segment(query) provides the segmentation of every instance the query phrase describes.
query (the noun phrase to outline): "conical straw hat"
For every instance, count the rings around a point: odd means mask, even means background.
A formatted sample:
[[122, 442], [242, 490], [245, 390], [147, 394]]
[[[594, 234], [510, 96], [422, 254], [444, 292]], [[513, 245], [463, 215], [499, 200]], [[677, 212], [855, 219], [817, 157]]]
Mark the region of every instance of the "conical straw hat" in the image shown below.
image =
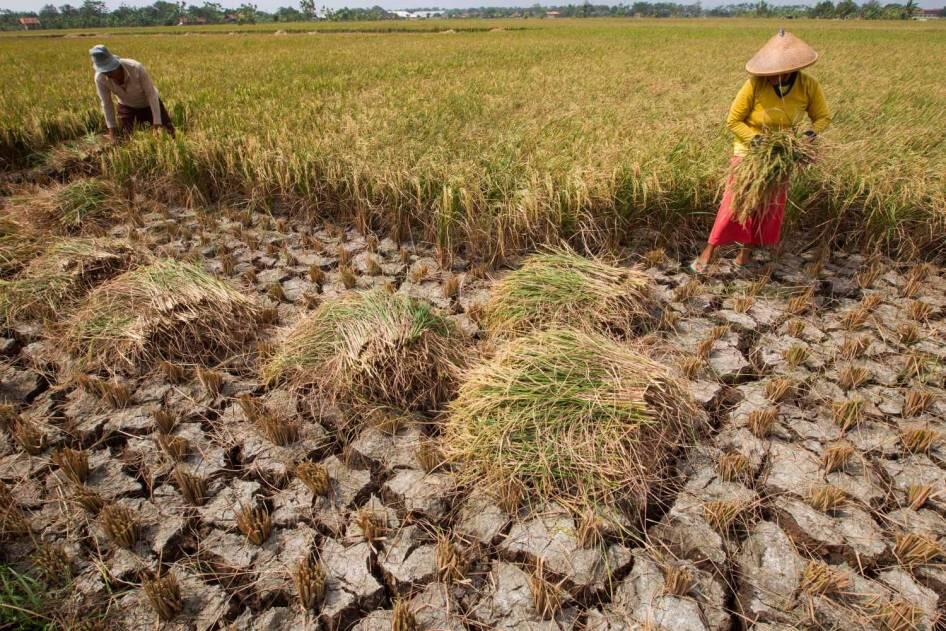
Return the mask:
[[818, 60], [818, 53], [806, 43], [791, 33], [782, 29], [769, 40], [746, 64], [746, 69], [750, 74], [758, 76], [771, 76], [789, 73], [812, 65]]

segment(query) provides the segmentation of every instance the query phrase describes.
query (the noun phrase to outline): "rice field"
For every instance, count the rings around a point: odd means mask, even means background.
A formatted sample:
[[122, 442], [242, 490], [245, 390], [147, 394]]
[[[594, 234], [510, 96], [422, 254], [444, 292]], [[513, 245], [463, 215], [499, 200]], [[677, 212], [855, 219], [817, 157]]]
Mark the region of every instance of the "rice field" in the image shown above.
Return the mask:
[[[0, 197], [0, 629], [444, 629], [688, 629], [841, 628], [917, 630], [942, 628], [946, 599], [946, 275], [939, 257], [942, 234], [942, 84], [925, 65], [902, 61], [941, 53], [943, 27], [921, 24], [798, 23], [798, 29], [826, 54], [817, 69], [837, 113], [817, 164], [794, 183], [794, 231], [785, 251], [758, 253], [748, 269], [720, 260], [704, 278], [688, 274], [683, 252], [705, 233], [732, 150], [721, 120], [741, 75], [737, 68], [774, 25], [732, 21], [461, 22], [390, 25], [288, 25], [280, 37], [264, 27], [120, 32], [84, 37], [3, 36]], [[149, 64], [179, 124], [176, 140], [145, 133], [118, 147], [103, 141], [84, 51], [98, 39]], [[905, 261], [852, 246], [885, 246]], [[885, 65], [868, 76], [865, 51]], [[825, 247], [822, 230], [846, 247]]]
[[[42, 152], [60, 140], [102, 127], [86, 50], [99, 40], [148, 66], [181, 132], [177, 140], [145, 136], [101, 156], [105, 176], [121, 182], [132, 179], [166, 198], [190, 203], [241, 202], [256, 208], [288, 209], [348, 220], [403, 238], [406, 234], [434, 244], [443, 252], [492, 262], [534, 246], [568, 240], [581, 245], [647, 240], [672, 248], [702, 237], [715, 210], [730, 151], [730, 136], [723, 123], [729, 104], [744, 79], [743, 63], [780, 25], [766, 21], [526, 20], [495, 22], [425, 22], [423, 31], [375, 32], [384, 29], [419, 29], [419, 25], [364, 24], [338, 32], [339, 25], [288, 25], [278, 34], [259, 25], [232, 33], [209, 27], [171, 36], [131, 30], [63, 38], [8, 35], [1, 37], [0, 158], [18, 164], [43, 160]], [[860, 244], [869, 241], [901, 254], [942, 252], [946, 199], [946, 86], [939, 75], [946, 60], [946, 25], [935, 23], [853, 23], [798, 21], [790, 26], [823, 54], [812, 72], [822, 83], [835, 116], [818, 162], [793, 182], [789, 215], [804, 236], [825, 234]]]

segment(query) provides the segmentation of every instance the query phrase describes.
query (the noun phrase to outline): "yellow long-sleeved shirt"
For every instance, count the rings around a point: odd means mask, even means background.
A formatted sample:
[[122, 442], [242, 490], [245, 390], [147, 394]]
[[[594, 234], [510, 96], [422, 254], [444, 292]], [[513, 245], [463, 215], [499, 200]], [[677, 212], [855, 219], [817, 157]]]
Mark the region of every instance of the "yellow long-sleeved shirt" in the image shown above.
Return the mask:
[[727, 119], [727, 126], [735, 136], [734, 153], [738, 156], [745, 155], [752, 138], [766, 129], [781, 129], [800, 125], [806, 113], [812, 123], [810, 129], [820, 135], [831, 123], [831, 114], [818, 80], [800, 71], [788, 93], [780, 97], [765, 78], [752, 76], [743, 85], [732, 104]]

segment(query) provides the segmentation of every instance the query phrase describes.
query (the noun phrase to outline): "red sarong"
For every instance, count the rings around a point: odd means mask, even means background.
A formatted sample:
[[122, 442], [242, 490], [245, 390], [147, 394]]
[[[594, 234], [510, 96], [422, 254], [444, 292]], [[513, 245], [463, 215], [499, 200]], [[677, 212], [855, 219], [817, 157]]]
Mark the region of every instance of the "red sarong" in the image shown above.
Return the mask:
[[[785, 207], [787, 202], [788, 184], [784, 184], [757, 219], [749, 219], [744, 226], [733, 218], [731, 178], [727, 183], [721, 204], [708, 240], [709, 244], [718, 246], [733, 243], [745, 245], [773, 245], [779, 242]], [[742, 158], [738, 156], [733, 156], [730, 166], [735, 166]]]

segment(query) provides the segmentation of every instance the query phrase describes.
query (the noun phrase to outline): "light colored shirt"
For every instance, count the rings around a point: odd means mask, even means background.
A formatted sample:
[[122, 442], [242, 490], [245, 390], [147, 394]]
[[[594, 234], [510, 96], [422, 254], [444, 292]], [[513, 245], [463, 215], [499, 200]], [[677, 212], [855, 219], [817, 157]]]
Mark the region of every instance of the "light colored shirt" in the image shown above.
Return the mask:
[[112, 129], [118, 127], [112, 95], [116, 96], [121, 104], [134, 108], [150, 107], [154, 126], [162, 124], [159, 101], [159, 94], [144, 66], [133, 59], [121, 58], [120, 63], [125, 72], [125, 81], [121, 86], [103, 73], [95, 73], [95, 82], [108, 129]]
[[783, 129], [800, 126], [806, 114], [811, 121], [810, 129], [819, 135], [830, 125], [832, 118], [821, 87], [817, 80], [800, 71], [790, 90], [782, 96], [778, 95], [767, 79], [753, 76], [746, 81], [733, 102], [727, 120], [727, 126], [735, 136], [734, 153], [738, 156], [744, 156], [753, 137], [767, 129]]

